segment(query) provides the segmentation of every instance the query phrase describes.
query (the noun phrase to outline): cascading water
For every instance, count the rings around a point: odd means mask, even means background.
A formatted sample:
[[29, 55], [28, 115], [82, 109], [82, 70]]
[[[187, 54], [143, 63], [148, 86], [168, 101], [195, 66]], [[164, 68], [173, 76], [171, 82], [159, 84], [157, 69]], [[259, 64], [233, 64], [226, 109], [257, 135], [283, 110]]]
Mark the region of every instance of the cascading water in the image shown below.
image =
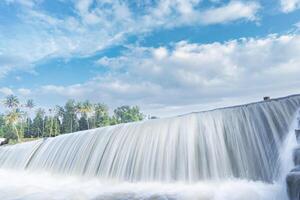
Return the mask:
[[[128, 187], [149, 194], [145, 188], [156, 188], [154, 194], [176, 188], [169, 199], [192, 198], [175, 192], [183, 190], [190, 194], [194, 191], [202, 194], [193, 199], [205, 200], [216, 199], [224, 200], [233, 199], [281, 199], [283, 197], [273, 191], [279, 191], [280, 186], [275, 183], [280, 177], [283, 168], [281, 153], [297, 110], [300, 106], [300, 94], [279, 99], [245, 105], [189, 114], [177, 117], [125, 124], [69, 134], [43, 140], [10, 146], [0, 148], [0, 177], [9, 179], [7, 173], [9, 168], [22, 173], [38, 174], [47, 172], [60, 177], [82, 177], [106, 183], [111, 182], [118, 183], [118, 187], [126, 183]], [[142, 199], [139, 192], [132, 196], [106, 196], [113, 191], [108, 190], [102, 199]], [[228, 185], [245, 190], [244, 194], [234, 196], [222, 191], [222, 188], [230, 188]], [[108, 188], [106, 184], [92, 183], [100, 188]], [[2, 189], [8, 191], [7, 184], [4, 188], [0, 179], [0, 197]], [[63, 182], [60, 187], [64, 187], [67, 183]], [[25, 180], [27, 175], [21, 175]], [[18, 179], [15, 175], [9, 176]]]

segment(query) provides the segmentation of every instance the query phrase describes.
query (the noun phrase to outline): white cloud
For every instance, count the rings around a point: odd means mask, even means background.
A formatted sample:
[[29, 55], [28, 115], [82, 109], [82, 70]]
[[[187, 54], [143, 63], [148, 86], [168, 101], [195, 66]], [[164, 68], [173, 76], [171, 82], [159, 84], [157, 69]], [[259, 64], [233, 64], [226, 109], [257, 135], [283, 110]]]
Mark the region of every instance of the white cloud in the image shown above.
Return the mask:
[[64, 98], [89, 99], [93, 101], [102, 101], [108, 103], [113, 107], [123, 104], [138, 104], [145, 110], [150, 110], [156, 112], [168, 112], [165, 110], [179, 110], [184, 107], [203, 109], [199, 104], [224, 105], [219, 102], [227, 102], [241, 96], [246, 96], [250, 99], [260, 98], [265, 95], [278, 96], [299, 92], [300, 83], [299, 79], [300, 69], [300, 35], [270, 35], [264, 38], [244, 38], [223, 43], [197, 44], [184, 41], [174, 44], [171, 48], [163, 47], [154, 48], [148, 47], [132, 47], [121, 57], [100, 59], [99, 64], [105, 67], [111, 67], [110, 73], [96, 77], [84, 83], [66, 86], [49, 85], [41, 87], [41, 95], [61, 96]]
[[231, 22], [242, 19], [244, 20], [253, 21], [257, 20], [257, 13], [260, 7], [260, 4], [256, 2], [232, 1], [226, 4], [222, 4], [208, 8], [202, 9], [196, 8], [200, 4], [201, 6], [201, 1], [197, 0], [177, 0], [173, 1], [160, 1], [157, 7], [151, 9], [149, 14], [143, 17], [142, 23], [152, 25], [162, 25], [166, 27], [170, 27], [186, 25], [206, 25]]
[[23, 6], [32, 7], [36, 4], [36, 0], [4, 0], [7, 1], [5, 2], [9, 4], [13, 3], [17, 3], [23, 5]]
[[39, 5], [43, 2], [36, 0], [6, 0], [9, 4], [16, 3], [24, 5], [17, 15], [20, 17], [20, 24], [15, 27], [5, 27], [6, 32], [0, 33], [0, 40], [6, 42], [0, 43], [0, 65], [2, 69], [0, 73], [0, 78], [14, 70], [33, 70], [35, 65], [39, 62], [49, 58], [65, 58], [89, 56], [112, 45], [124, 42], [128, 35], [138, 35], [158, 29], [169, 28], [188, 25], [192, 26], [205, 25], [230, 22], [238, 20], [245, 20], [252, 21], [257, 19], [256, 15], [259, 9], [259, 3], [246, 3], [243, 1], [233, 1], [226, 4], [219, 4], [209, 8], [201, 8], [202, 1], [198, 0], [161, 0], [154, 3], [147, 3], [147, 5], [137, 4], [137, 8], [133, 9], [127, 1], [112, 1], [78, 0], [74, 2], [74, 10], [78, 15], [66, 15], [58, 17], [54, 14], [44, 10]]
[[237, 1], [233, 1], [229, 3], [229, 4], [219, 8], [210, 9], [206, 11], [203, 13], [201, 13], [199, 18], [202, 19], [202, 23], [207, 24], [225, 23], [228, 22], [233, 21], [244, 18], [250, 21], [253, 21], [257, 19], [256, 15], [257, 11], [260, 7], [260, 5], [254, 2], [245, 3]]
[[13, 94], [13, 92], [10, 88], [6, 87], [2, 87], [1, 89], [0, 87], [0, 92], [1, 96], [4, 95], [5, 96]]
[[153, 50], [154, 58], [158, 59], [161, 60], [159, 59], [163, 59], [168, 55], [168, 51], [167, 49], [163, 47], [158, 47], [160, 48], [157, 48]]
[[288, 13], [300, 8], [300, 0], [280, 0], [281, 8], [283, 12]]
[[18, 94], [20, 94], [22, 96], [29, 96], [31, 94], [31, 90], [26, 88], [20, 88], [18, 89], [17, 90]]
[[4, 87], [0, 88], [0, 97], [3, 97], [14, 94], [21, 97], [22, 98], [28, 97], [28, 96], [32, 94], [32, 91], [30, 89], [26, 88], [16, 88], [14, 89], [10, 87]]

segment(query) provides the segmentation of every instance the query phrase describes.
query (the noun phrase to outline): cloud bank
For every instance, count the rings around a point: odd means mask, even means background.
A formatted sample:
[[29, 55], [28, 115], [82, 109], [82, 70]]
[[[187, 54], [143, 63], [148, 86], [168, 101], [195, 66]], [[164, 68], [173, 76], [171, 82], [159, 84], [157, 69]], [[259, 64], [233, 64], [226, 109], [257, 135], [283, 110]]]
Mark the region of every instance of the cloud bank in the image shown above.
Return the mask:
[[109, 73], [96, 77], [84, 83], [66, 86], [48, 85], [43, 86], [41, 90], [44, 95], [59, 95], [65, 98], [90, 99], [95, 101], [112, 102], [113, 106], [124, 104], [137, 104], [148, 110], [162, 109], [168, 107], [184, 107], [188, 105], [193, 105], [222, 102], [227, 99], [233, 99], [241, 96], [250, 97], [259, 97], [259, 99], [264, 95], [275, 95], [299, 92], [300, 82], [299, 76], [300, 72], [300, 35], [294, 34], [286, 35], [270, 35], [264, 38], [244, 38], [221, 43], [217, 42], [205, 44], [190, 43], [186, 41], [181, 41], [169, 47], [162, 46], [157, 48], [149, 47], [132, 46], [119, 57], [103, 57], [97, 61], [98, 67], [110, 68]]
[[295, 10], [300, 8], [300, 0], [280, 0], [281, 7], [282, 11], [286, 13], [293, 12]]
[[215, 24], [229, 23], [239, 20], [250, 21], [254, 21], [258, 20], [257, 15], [260, 5], [256, 2], [232, 1], [228, 3], [214, 4], [208, 7], [204, 7], [202, 0], [169, 0], [147, 1], [138, 1], [134, 3], [129, 1], [112, 1], [106, 0], [102, 1], [94, 0], [60, 1], [62, 7], [70, 8], [70, 11], [65, 13], [58, 13], [44, 9], [43, 4], [45, 2], [38, 0], [4, 0], [9, 9], [13, 9], [15, 5], [19, 6], [16, 22], [12, 25], [0, 26], [0, 40], [5, 42], [0, 43], [0, 68], [1, 66], [0, 78], [5, 76], [12, 71], [20, 70], [29, 71], [33, 71], [35, 66], [40, 62], [52, 58], [62, 58], [85, 57], [90, 56], [112, 45], [125, 43], [128, 37], [134, 35], [142, 35], [160, 29], [168, 29], [176, 27], [191, 26], [201, 26]]

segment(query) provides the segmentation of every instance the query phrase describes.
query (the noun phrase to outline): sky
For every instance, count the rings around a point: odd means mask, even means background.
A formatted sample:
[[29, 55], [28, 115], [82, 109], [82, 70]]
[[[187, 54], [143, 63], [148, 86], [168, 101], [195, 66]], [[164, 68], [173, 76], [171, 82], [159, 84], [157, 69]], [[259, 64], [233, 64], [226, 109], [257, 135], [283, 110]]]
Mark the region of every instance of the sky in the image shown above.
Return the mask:
[[38, 106], [49, 108], [58, 104], [63, 105], [69, 98], [80, 101], [87, 100], [105, 103], [112, 109], [122, 105], [138, 105], [144, 113], [161, 117], [170, 116], [261, 100], [263, 96], [277, 97], [300, 93], [300, 0], [92, 0], [0, 0], [0, 100], [11, 94], [17, 95], [22, 101], [33, 99]]

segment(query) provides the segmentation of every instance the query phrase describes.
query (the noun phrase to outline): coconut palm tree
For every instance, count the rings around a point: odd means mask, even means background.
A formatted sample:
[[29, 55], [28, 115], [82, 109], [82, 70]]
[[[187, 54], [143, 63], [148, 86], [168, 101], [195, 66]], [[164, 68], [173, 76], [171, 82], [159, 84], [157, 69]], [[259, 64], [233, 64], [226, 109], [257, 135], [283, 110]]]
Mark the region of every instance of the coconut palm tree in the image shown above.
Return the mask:
[[59, 106], [55, 106], [52, 110], [54, 123], [53, 126], [54, 124], [54, 136], [57, 136], [60, 131], [60, 122], [63, 115], [62, 110], [63, 109]]
[[88, 125], [88, 129], [90, 129], [89, 119], [91, 114], [92, 114], [93, 110], [93, 103], [92, 105], [89, 101], [85, 101], [83, 104], [83, 108], [86, 116], [87, 118]]
[[[34, 107], [35, 105], [33, 99], [28, 99], [25, 104], [24, 106], [28, 109], [29, 112], [31, 112], [31, 111]], [[27, 115], [27, 125], [28, 133], [30, 128], [29, 126], [28, 113], [26, 113]]]
[[49, 135], [50, 137], [54, 135], [52, 133], [53, 131], [53, 124], [54, 114], [55, 110], [51, 108], [49, 108], [48, 111], [50, 119], [50, 131]]
[[63, 107], [58, 105], [56, 105], [55, 108], [55, 115], [58, 116], [59, 120], [62, 121], [63, 116], [65, 112]]
[[[6, 123], [12, 126], [15, 132], [17, 137], [17, 141], [20, 141], [20, 134], [17, 127], [17, 123], [20, 121], [23, 116], [23, 115], [19, 109], [20, 105], [20, 102], [17, 96], [13, 95], [9, 95], [5, 98], [4, 103], [4, 105], [10, 110], [6, 117]], [[21, 125], [22, 127], [22, 124]]]
[[8, 108], [11, 109], [15, 109], [19, 107], [20, 103], [18, 97], [14, 95], [10, 95], [6, 97], [4, 101], [4, 105]]
[[41, 129], [42, 133], [42, 137], [44, 137], [44, 131], [45, 123], [44, 125], [45, 121], [44, 123], [45, 119], [45, 110], [41, 108], [38, 108], [36, 112], [36, 115], [40, 116], [42, 120], [42, 128], [41, 126], [42, 130]]
[[108, 108], [105, 104], [99, 103], [95, 104], [94, 105], [94, 113], [95, 111], [94, 120], [94, 127], [97, 127], [109, 125], [109, 117]]
[[77, 111], [80, 113], [81, 117], [84, 117], [87, 121], [88, 129], [90, 129], [89, 118], [90, 115], [93, 111], [93, 104], [92, 104], [88, 101], [86, 101], [82, 103], [79, 102], [76, 107], [77, 107]]
[[29, 109], [29, 110], [33, 109], [33, 108], [35, 105], [33, 99], [28, 99], [25, 104], [25, 107]]
[[77, 113], [81, 114], [80, 115], [79, 117], [82, 117], [84, 114], [84, 110], [83, 106], [81, 102], [78, 102], [75, 107]]
[[6, 124], [12, 126], [15, 132], [17, 137], [17, 141], [19, 142], [20, 140], [20, 136], [17, 126], [18, 123], [21, 118], [22, 115], [19, 109], [14, 109], [8, 113], [5, 118], [5, 120]]

